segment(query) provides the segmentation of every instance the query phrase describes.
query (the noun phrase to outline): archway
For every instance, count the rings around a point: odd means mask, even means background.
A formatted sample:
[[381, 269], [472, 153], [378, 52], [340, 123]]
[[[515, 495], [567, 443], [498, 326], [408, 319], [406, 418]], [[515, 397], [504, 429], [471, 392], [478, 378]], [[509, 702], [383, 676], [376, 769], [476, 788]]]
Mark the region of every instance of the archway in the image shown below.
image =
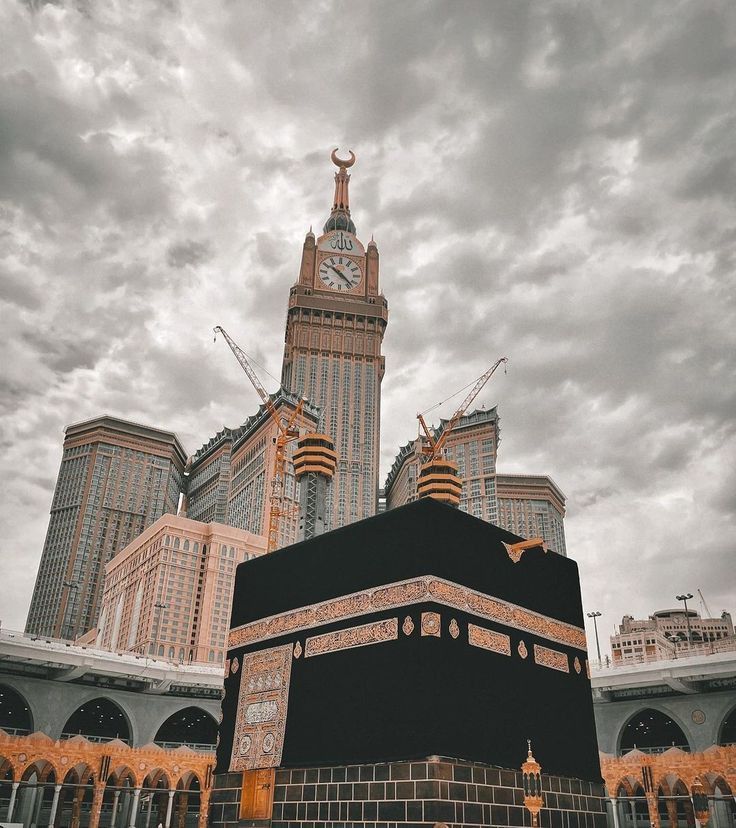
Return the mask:
[[101, 807], [100, 825], [109, 828], [126, 828], [130, 823], [129, 819], [133, 802], [133, 792], [136, 786], [135, 777], [131, 769], [127, 767], [118, 767], [111, 772], [107, 779]]
[[141, 813], [138, 824], [141, 825], [141, 820], [144, 828], [154, 828], [160, 824], [165, 826], [171, 784], [167, 774], [162, 769], [155, 769], [150, 771], [144, 780], [142, 786], [140, 807]]
[[666, 714], [652, 708], [647, 708], [632, 716], [621, 731], [619, 739], [619, 750], [622, 755], [635, 748], [645, 753], [661, 753], [673, 746], [688, 752], [691, 748], [681, 727]]
[[88, 823], [92, 807], [94, 788], [93, 770], [87, 765], [81, 764], [68, 770], [63, 778], [56, 816], [55, 825], [66, 826], [70, 828], [77, 828]]
[[672, 799], [674, 803], [673, 810], [676, 814], [677, 818], [676, 825], [680, 828], [695, 828], [696, 824], [690, 793], [684, 782], [679, 778], [672, 787]]
[[92, 742], [106, 742], [117, 738], [130, 745], [131, 739], [130, 725], [126, 716], [118, 705], [106, 698], [96, 698], [82, 704], [68, 719], [62, 731], [62, 738], [69, 738], [76, 735], [82, 735]]
[[721, 726], [718, 744], [722, 746], [736, 745], [736, 706], [725, 717]]
[[713, 795], [710, 803], [712, 814], [713, 824], [720, 826], [731, 826], [736, 824], [736, 801], [735, 803], [732, 789], [722, 776], [717, 776], [712, 782]]
[[187, 772], [182, 776], [177, 785], [175, 801], [174, 816], [170, 828], [197, 828], [200, 806], [200, 795], [201, 787], [199, 777], [194, 772]]
[[619, 784], [616, 794], [620, 828], [642, 828], [649, 825], [649, 815], [645, 792], [639, 783], [631, 784], [628, 780]]
[[30, 708], [25, 699], [13, 688], [6, 685], [0, 685], [0, 728], [12, 735], [25, 735], [33, 732], [33, 720]]
[[10, 761], [5, 757], [0, 754], [0, 816], [4, 818], [7, 814], [12, 792], [12, 784], [14, 780], [14, 770]]
[[54, 797], [54, 789], [56, 778], [53, 766], [45, 760], [39, 760], [25, 768], [21, 776], [12, 821], [26, 825], [48, 824], [48, 818]]
[[200, 708], [196, 707], [187, 707], [171, 715], [160, 727], [154, 739], [155, 743], [165, 748], [175, 748], [182, 745], [186, 745], [194, 750], [207, 751], [214, 751], [217, 738], [217, 724], [212, 716]]

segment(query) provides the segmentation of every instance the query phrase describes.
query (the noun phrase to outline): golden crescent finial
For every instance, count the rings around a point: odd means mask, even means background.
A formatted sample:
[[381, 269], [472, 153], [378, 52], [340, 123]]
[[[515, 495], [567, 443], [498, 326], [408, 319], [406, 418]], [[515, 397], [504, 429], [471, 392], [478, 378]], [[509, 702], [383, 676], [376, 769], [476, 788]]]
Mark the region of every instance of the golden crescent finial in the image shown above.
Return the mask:
[[337, 155], [337, 147], [331, 152], [331, 159], [334, 164], [339, 167], [349, 168], [354, 164], [356, 159], [355, 155], [350, 149], [349, 153], [351, 158], [346, 160], [340, 159]]

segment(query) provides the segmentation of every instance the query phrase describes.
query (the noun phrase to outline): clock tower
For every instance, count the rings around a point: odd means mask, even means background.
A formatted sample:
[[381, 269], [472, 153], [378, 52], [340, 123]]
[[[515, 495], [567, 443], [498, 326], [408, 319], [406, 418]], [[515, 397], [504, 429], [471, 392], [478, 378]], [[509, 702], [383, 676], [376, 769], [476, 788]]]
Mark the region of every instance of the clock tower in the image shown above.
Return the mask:
[[334, 204], [321, 234], [317, 239], [311, 230], [305, 238], [298, 281], [290, 290], [281, 383], [284, 389], [305, 397], [320, 407], [322, 414], [321, 428], [334, 442], [337, 455], [337, 468], [327, 499], [326, 529], [333, 529], [373, 515], [377, 512], [379, 458], [380, 390], [385, 367], [381, 347], [388, 316], [387, 302], [379, 290], [379, 253], [373, 239], [365, 247], [358, 238], [350, 212], [348, 188], [350, 177], [347, 170], [355, 163], [355, 154], [343, 160], [333, 151], [332, 160], [336, 167]]

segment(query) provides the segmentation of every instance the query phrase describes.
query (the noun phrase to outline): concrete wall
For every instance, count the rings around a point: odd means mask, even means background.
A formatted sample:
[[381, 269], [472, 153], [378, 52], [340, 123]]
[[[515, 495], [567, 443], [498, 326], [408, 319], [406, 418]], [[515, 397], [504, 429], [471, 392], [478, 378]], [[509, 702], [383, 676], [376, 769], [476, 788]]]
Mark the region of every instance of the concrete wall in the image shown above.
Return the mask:
[[209, 713], [215, 721], [220, 721], [220, 699], [177, 698], [168, 696], [108, 689], [50, 680], [8, 675], [0, 672], [0, 685], [10, 686], [25, 699], [30, 709], [34, 728], [54, 739], [60, 738], [64, 725], [75, 710], [86, 702], [102, 697], [115, 702], [127, 718], [133, 747], [138, 747], [153, 742], [157, 731], [167, 718], [179, 710], [189, 707], [197, 707]]
[[[634, 715], [646, 709], [657, 710], [667, 715], [679, 725], [687, 738], [691, 751], [699, 752], [717, 743], [723, 724], [729, 713], [736, 708], [736, 694], [730, 689], [723, 692], [715, 692], [683, 695], [664, 698], [653, 697], [628, 701], [595, 701], [594, 708], [599, 748], [604, 753], [617, 754], [623, 728]], [[696, 715], [694, 720], [693, 715], [697, 710], [705, 714], [705, 720], [698, 725], [697, 720], [703, 717]]]

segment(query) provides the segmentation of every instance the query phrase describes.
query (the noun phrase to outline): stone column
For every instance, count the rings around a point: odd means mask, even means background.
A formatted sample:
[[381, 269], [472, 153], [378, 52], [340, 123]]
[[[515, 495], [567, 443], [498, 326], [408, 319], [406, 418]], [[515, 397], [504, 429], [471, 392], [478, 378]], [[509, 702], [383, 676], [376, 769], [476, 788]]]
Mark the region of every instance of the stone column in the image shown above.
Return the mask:
[[637, 824], [636, 802], [633, 799], [629, 801], [630, 811], [632, 821], [632, 825], [636, 828]]
[[178, 818], [177, 822], [178, 828], [185, 828], [186, 818], [188, 806], [188, 792], [184, 791], [180, 796], [178, 807]]
[[678, 821], [677, 810], [677, 801], [673, 798], [668, 798], [665, 800], [668, 816], [669, 828], [677, 828]]
[[110, 828], [115, 828], [119, 798], [120, 796], [120, 790], [115, 790], [113, 796], [113, 803], [111, 819]]
[[658, 803], [656, 794], [652, 793], [647, 793], [646, 798], [649, 814], [650, 823], [653, 828], [660, 828], [660, 820], [658, 808]]
[[74, 792], [73, 807], [72, 811], [71, 828], [79, 828], [80, 822], [81, 803], [84, 796], [84, 789], [80, 787], [77, 787]]
[[146, 816], [145, 824], [145, 828], [149, 828], [150, 824], [151, 817], [153, 804], [155, 796], [154, 791], [150, 791]]
[[103, 782], [94, 784], [93, 795], [90, 818], [88, 828], [98, 828], [106, 784]]
[[135, 828], [136, 820], [141, 789], [142, 788], [138, 787], [134, 789], [133, 795], [133, 799], [130, 812], [130, 817], [129, 828]]
[[207, 828], [210, 793], [210, 788], [206, 788], [200, 792], [200, 805], [198, 821], [198, 828]]
[[168, 790], [168, 798], [164, 828], [170, 828], [173, 800], [175, 794], [175, 790]]
[[51, 809], [49, 817], [49, 828], [53, 828], [55, 819], [58, 806], [59, 798], [62, 787], [61, 783], [54, 786], [54, 794], [52, 802]]
[[7, 816], [6, 818], [8, 822], [12, 822], [12, 816], [17, 794], [17, 792], [20, 782], [12, 782], [12, 789], [8, 807]]
[[32, 815], [30, 823], [32, 828], [38, 825], [42, 805], [44, 796], [44, 789], [43, 785], [36, 785], [34, 793], [34, 806], [32, 810]]
[[613, 828], [620, 828], [619, 821], [618, 805], [618, 801], [616, 797], [610, 797], [610, 800], [612, 808]]

